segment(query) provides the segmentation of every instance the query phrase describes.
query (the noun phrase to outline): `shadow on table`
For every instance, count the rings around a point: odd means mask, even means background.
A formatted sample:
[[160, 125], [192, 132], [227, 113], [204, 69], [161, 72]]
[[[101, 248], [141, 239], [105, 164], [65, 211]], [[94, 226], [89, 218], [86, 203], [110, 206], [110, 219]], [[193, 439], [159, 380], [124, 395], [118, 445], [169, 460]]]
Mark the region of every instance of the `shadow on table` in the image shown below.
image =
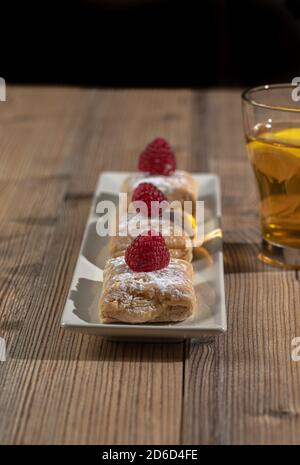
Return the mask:
[[[19, 334], [18, 344], [14, 345], [10, 351], [10, 358], [23, 360], [84, 361], [90, 361], [160, 363], [169, 363], [185, 361], [189, 353], [189, 340], [184, 341], [148, 342], [145, 338], [142, 342], [114, 340], [110, 340], [100, 336], [84, 334], [77, 332], [65, 331], [61, 329], [60, 324], [61, 313], [51, 306], [45, 309], [44, 315], [48, 315], [46, 324], [39, 328], [43, 333], [39, 339], [38, 345], [33, 345], [28, 335], [31, 331], [32, 320], [14, 321], [0, 321], [0, 330], [7, 331], [17, 330]], [[85, 279], [79, 279], [81, 291], [75, 290], [71, 294], [74, 305], [74, 312], [82, 319], [86, 319], [90, 308], [95, 312], [94, 297], [98, 302], [100, 292], [99, 283]], [[215, 341], [215, 337], [207, 337], [200, 340], [192, 340], [194, 345], [209, 344]], [[89, 318], [94, 318], [98, 323], [98, 317], [91, 314]], [[87, 301], [87, 296], [93, 296], [91, 301]], [[91, 293], [90, 286], [94, 287]]]
[[134, 363], [173, 363], [185, 361], [187, 353], [184, 342], [163, 343], [123, 342], [112, 341], [98, 336], [91, 336], [78, 333], [64, 332], [56, 325], [55, 332], [43, 341], [39, 349], [34, 348], [29, 344], [23, 347], [21, 353], [10, 351], [10, 359], [56, 361], [60, 360], [67, 361], [86, 361]]
[[235, 273], [262, 272], [271, 272], [282, 271], [282, 269], [270, 266], [262, 262], [258, 257], [258, 256], [262, 249], [261, 243], [249, 242], [250, 243], [234, 242], [224, 242], [223, 246], [224, 258], [224, 266], [225, 274]]

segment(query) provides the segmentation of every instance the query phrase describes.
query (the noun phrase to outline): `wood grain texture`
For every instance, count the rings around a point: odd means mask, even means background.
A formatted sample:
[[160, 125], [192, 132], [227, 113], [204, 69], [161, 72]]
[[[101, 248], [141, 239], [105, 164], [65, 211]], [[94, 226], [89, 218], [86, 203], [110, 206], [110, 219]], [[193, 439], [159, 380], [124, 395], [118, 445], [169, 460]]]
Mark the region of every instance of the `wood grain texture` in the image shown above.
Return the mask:
[[188, 133], [191, 93], [130, 91], [124, 92], [66, 89], [10, 88], [8, 94], [8, 103], [1, 107], [0, 130], [1, 177], [0, 181], [1, 223], [1, 336], [7, 341], [8, 361], [0, 365], [0, 443], [19, 444], [44, 443], [48, 444], [97, 443], [179, 443], [180, 437], [183, 373], [183, 344], [131, 344], [110, 342], [94, 337], [63, 333], [59, 324], [79, 249], [93, 191], [99, 172], [104, 169], [133, 169], [139, 151], [149, 139], [159, 134], [171, 138], [177, 147], [181, 163], [187, 166], [190, 159]]
[[182, 429], [182, 439], [184, 443], [203, 444], [300, 444], [300, 365], [291, 359], [291, 340], [300, 334], [300, 322], [299, 309], [300, 302], [299, 285], [296, 274], [271, 268], [257, 260], [260, 244], [260, 236], [258, 227], [257, 204], [253, 177], [248, 164], [244, 147], [239, 93], [235, 91], [216, 91], [207, 93], [205, 106], [199, 105], [210, 130], [206, 132], [205, 146], [207, 151], [208, 169], [221, 175], [224, 236], [226, 302], [228, 317], [228, 331], [226, 335], [204, 344], [192, 340], [186, 349], [184, 402]]
[[[7, 361], [0, 364], [0, 444], [113, 444], [300, 443], [300, 364], [291, 361], [291, 338], [300, 336], [299, 317], [299, 284], [296, 273], [274, 270], [258, 261], [259, 239], [254, 184], [243, 145], [239, 91], [137, 90], [119, 91], [36, 87], [10, 87], [8, 91], [8, 101], [0, 106], [0, 294], [0, 336], [5, 338], [8, 351]], [[97, 177], [102, 170], [134, 170], [137, 155], [145, 143], [157, 136], [167, 137], [176, 148], [180, 167], [195, 171], [213, 171], [221, 175], [222, 190], [227, 309], [229, 328], [226, 336], [200, 343], [194, 340], [186, 343], [164, 344], [115, 343], [91, 336], [62, 332], [59, 323], [76, 261]]]

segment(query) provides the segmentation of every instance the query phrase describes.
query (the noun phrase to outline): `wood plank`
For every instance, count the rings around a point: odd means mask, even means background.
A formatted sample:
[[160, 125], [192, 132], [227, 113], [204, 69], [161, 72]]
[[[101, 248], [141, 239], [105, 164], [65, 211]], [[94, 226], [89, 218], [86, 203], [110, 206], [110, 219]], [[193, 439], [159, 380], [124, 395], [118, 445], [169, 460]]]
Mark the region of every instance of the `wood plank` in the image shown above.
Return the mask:
[[6, 339], [8, 350], [8, 361], [0, 365], [0, 442], [6, 444], [138, 443], [157, 444], [179, 443], [180, 439], [183, 371], [183, 344], [137, 344], [115, 343], [87, 335], [63, 333], [59, 326], [59, 322], [71, 279], [89, 209], [90, 199], [100, 169], [134, 169], [138, 152], [148, 140], [158, 135], [170, 138], [177, 146], [182, 167], [191, 165], [191, 155], [189, 134], [191, 93], [184, 91], [107, 91], [46, 88], [15, 88], [8, 89], [9, 106], [6, 113], [1, 109], [1, 128], [6, 127], [0, 155], [4, 168], [1, 179], [1, 264], [1, 288], [2, 292], [0, 336]]
[[[222, 189], [225, 263], [226, 274], [225, 281], [228, 318], [228, 333], [205, 344], [193, 340], [187, 350], [185, 369], [185, 379], [182, 439], [184, 443], [201, 444], [261, 444], [300, 443], [300, 394], [299, 389], [300, 365], [291, 360], [291, 340], [299, 334], [299, 286], [294, 272], [285, 272], [271, 268], [259, 262], [256, 257], [259, 250], [259, 235], [256, 197], [253, 178], [244, 148], [239, 92], [234, 91], [207, 92], [205, 106], [200, 110], [205, 114], [207, 128], [205, 143], [209, 169], [221, 175]], [[198, 106], [196, 94], [194, 105]]]
[[291, 341], [297, 335], [300, 322], [299, 310], [300, 300], [299, 286], [294, 277], [294, 273], [259, 272], [254, 273], [226, 274], [226, 281], [228, 320], [228, 334], [208, 344], [198, 344], [195, 340], [191, 344], [189, 357], [186, 363], [186, 377], [183, 432], [184, 442], [196, 444], [297, 444], [300, 440], [300, 393], [298, 388], [300, 380], [300, 366], [291, 359]]

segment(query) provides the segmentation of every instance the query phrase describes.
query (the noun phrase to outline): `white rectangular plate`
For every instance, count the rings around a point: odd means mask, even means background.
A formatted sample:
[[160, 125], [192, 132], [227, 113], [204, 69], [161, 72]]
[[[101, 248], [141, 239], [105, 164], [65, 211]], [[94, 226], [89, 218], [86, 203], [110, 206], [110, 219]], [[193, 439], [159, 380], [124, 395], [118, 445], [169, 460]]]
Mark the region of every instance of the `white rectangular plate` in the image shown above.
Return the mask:
[[189, 338], [196, 338], [217, 335], [226, 331], [226, 320], [222, 242], [222, 233], [220, 224], [221, 212], [220, 186], [218, 176], [211, 174], [193, 174], [199, 186], [199, 200], [204, 200], [205, 210], [205, 241], [202, 249], [195, 251], [193, 263], [194, 271], [194, 284], [197, 296], [197, 308], [194, 316], [182, 322], [167, 324], [141, 324], [137, 325], [121, 324], [100, 324], [99, 319], [99, 300], [102, 289], [103, 271], [108, 255], [108, 237], [100, 237], [96, 231], [96, 224], [99, 216], [96, 212], [96, 206], [100, 200], [111, 200], [117, 204], [120, 187], [124, 179], [130, 173], [110, 172], [105, 172], [100, 177], [97, 185], [80, 252], [74, 273], [71, 286], [62, 317], [61, 324], [64, 329], [100, 335], [112, 338], [148, 340], [153, 339], [167, 340]]

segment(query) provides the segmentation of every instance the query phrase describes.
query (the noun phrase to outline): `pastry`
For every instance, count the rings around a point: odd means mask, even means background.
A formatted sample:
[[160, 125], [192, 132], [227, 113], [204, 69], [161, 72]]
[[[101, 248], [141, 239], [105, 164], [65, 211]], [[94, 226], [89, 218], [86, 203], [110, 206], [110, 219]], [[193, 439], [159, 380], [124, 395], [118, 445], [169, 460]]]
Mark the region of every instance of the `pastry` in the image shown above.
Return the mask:
[[182, 205], [184, 201], [192, 201], [193, 205], [193, 211], [194, 211], [198, 193], [198, 187], [196, 182], [192, 176], [186, 172], [181, 170], [176, 170], [171, 176], [154, 175], [143, 173], [136, 173], [127, 177], [124, 182], [120, 191], [128, 194], [128, 202], [130, 202], [132, 197], [133, 192], [139, 184], [145, 182], [150, 183], [157, 187], [165, 196], [168, 202], [179, 201]]
[[191, 316], [195, 307], [195, 294], [192, 281], [193, 269], [191, 264], [182, 260], [171, 258], [167, 267], [159, 270], [147, 272], [135, 272], [126, 264], [124, 256], [109, 259], [105, 265], [103, 288], [100, 303], [100, 319], [102, 323], [114, 323], [121, 322], [133, 324], [155, 322], [172, 322], [181, 321]]
[[[116, 236], [112, 236], [109, 243], [109, 253], [110, 257], [116, 257], [124, 255], [127, 248], [136, 236], [150, 229], [161, 233], [164, 238], [166, 246], [169, 250], [171, 257], [181, 259], [190, 262], [192, 261], [192, 244], [189, 235], [183, 231], [181, 225], [177, 225], [172, 221], [162, 218], [149, 218], [133, 213], [129, 213], [121, 217], [121, 220], [117, 226], [116, 231], [117, 232]], [[138, 231], [134, 230], [135, 226], [138, 226]]]

